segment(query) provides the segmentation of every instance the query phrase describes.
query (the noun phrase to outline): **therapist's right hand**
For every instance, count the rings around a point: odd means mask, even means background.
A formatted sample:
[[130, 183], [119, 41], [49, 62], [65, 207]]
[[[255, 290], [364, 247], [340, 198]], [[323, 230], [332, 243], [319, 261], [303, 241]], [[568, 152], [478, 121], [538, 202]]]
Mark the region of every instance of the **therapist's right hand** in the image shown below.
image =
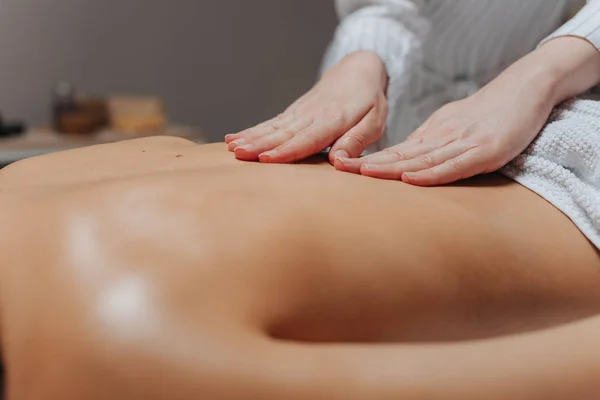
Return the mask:
[[385, 65], [378, 55], [369, 51], [361, 51], [350, 54], [328, 70], [314, 87], [277, 117], [241, 132], [226, 136], [226, 142], [237, 158], [241, 160], [271, 163], [291, 163], [313, 155], [331, 146], [329, 158], [333, 165], [338, 157], [356, 158], [360, 156], [367, 146], [377, 141], [382, 135], [385, 125], [388, 111], [386, 93], [388, 79]]

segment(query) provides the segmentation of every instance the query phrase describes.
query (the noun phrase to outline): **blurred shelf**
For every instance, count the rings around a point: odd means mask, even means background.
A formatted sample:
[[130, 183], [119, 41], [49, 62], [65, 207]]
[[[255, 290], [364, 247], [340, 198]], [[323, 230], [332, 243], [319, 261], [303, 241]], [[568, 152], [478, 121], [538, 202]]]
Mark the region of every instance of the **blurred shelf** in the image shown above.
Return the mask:
[[101, 144], [111, 143], [143, 137], [158, 136], [171, 136], [184, 138], [200, 144], [206, 143], [206, 138], [205, 134], [198, 130], [193, 128], [177, 126], [167, 128], [163, 131], [147, 135], [133, 135], [121, 133], [113, 131], [104, 131], [91, 135], [70, 135], [60, 134], [48, 129], [40, 129], [32, 130], [21, 136], [13, 138], [0, 139], [0, 165], [6, 165], [19, 160], [54, 152]]

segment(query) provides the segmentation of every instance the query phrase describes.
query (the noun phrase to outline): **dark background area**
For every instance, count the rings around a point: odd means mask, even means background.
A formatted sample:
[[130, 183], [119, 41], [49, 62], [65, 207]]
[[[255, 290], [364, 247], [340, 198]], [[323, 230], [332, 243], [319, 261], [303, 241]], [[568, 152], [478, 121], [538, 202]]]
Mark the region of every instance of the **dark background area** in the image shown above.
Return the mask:
[[322, 55], [334, 31], [336, 22], [332, 0], [101, 0], [0, 0], [0, 110], [9, 118], [20, 118], [33, 125], [46, 124], [49, 120], [49, 97], [52, 86], [59, 80], [69, 80], [89, 94], [143, 94], [159, 95], [165, 100], [170, 115], [175, 122], [196, 126], [206, 131], [212, 141], [221, 140], [223, 134], [233, 132], [271, 116], [280, 111], [314, 83]]

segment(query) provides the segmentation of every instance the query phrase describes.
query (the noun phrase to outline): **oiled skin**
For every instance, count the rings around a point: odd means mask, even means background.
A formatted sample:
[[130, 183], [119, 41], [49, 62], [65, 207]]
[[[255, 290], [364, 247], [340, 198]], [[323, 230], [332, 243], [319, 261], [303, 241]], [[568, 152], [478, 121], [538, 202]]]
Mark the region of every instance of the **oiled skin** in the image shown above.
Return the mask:
[[[8, 399], [208, 399], [391, 399], [402, 398], [445, 399], [484, 398], [562, 399], [560, 395], [593, 390], [599, 366], [590, 364], [578, 379], [552, 381], [542, 370], [555, 371], [540, 356], [565, 345], [563, 338], [580, 334], [579, 344], [600, 331], [596, 320], [508, 339], [479, 340], [497, 335], [537, 330], [592, 316], [600, 312], [600, 260], [595, 249], [564, 215], [536, 195], [514, 183], [493, 175], [449, 187], [421, 188], [341, 173], [317, 159], [306, 165], [264, 165], [235, 161], [222, 144], [203, 146], [172, 138], [153, 138], [83, 149], [27, 160], [0, 171], [1, 254], [0, 291], [3, 354], [8, 375]], [[530, 369], [510, 373], [521, 365], [524, 352], [532, 352]], [[468, 341], [455, 344], [409, 344], [415, 342]], [[568, 365], [581, 367], [579, 357]]]

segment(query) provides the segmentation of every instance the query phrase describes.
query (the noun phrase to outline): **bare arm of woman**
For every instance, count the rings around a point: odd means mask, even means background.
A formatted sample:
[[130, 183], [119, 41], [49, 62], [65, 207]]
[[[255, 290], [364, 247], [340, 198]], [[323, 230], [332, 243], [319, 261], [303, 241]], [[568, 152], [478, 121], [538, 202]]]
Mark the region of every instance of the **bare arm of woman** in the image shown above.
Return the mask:
[[317, 153], [331, 146], [330, 159], [332, 164], [337, 157], [358, 157], [370, 145], [380, 138], [385, 127], [388, 111], [408, 83], [412, 66], [421, 55], [421, 44], [427, 29], [427, 22], [418, 14], [423, 0], [336, 0], [336, 7], [341, 21], [324, 62], [324, 74], [314, 87], [275, 118], [238, 133], [226, 136], [226, 142], [239, 160], [277, 163], [287, 163], [296, 161]]
[[341, 159], [339, 169], [385, 179], [400, 179], [408, 183], [419, 185], [438, 185], [452, 182], [479, 174], [498, 170], [523, 151], [537, 136], [547, 120], [554, 106], [566, 99], [584, 92], [600, 82], [600, 1], [596, 0], [591, 2], [574, 18], [554, 34], [538, 48], [515, 63], [485, 87], [466, 99], [448, 104], [436, 112], [403, 143], [359, 160]]

